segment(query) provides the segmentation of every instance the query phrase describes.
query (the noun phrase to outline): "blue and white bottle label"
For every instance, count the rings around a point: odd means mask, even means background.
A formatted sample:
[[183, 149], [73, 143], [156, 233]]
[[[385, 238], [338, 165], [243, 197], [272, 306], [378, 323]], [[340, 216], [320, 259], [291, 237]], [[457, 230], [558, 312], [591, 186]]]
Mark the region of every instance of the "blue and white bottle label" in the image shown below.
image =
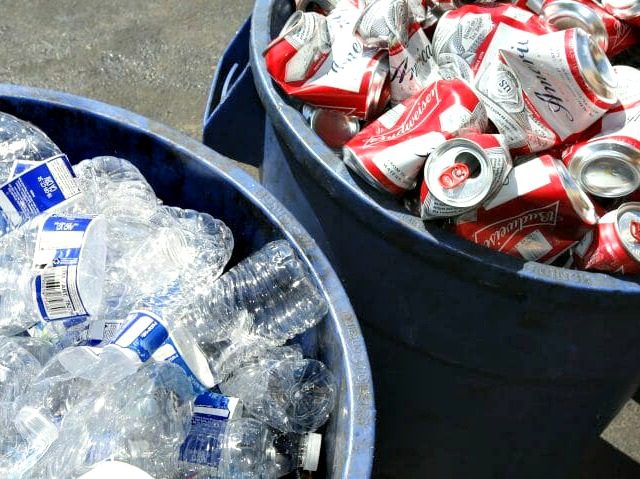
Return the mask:
[[131, 350], [139, 357], [142, 362], [146, 362], [158, 349], [165, 341], [168, 337], [168, 332], [163, 320], [153, 312], [145, 310], [135, 310], [129, 314], [124, 325], [112, 339], [110, 343]]
[[12, 178], [0, 187], [0, 209], [11, 227], [16, 228], [54, 207], [59, 205], [80, 193], [80, 189], [77, 183], [75, 175], [66, 155], [62, 154], [48, 159]]
[[200, 394], [206, 392], [208, 389], [199, 379], [184, 357], [180, 353], [171, 337], [169, 336], [164, 343], [153, 355], [153, 359], [158, 362], [164, 361], [172, 363], [180, 367], [184, 372], [191, 383], [194, 394]]
[[221, 443], [228, 421], [232, 419], [238, 405], [239, 399], [210, 392], [205, 392], [195, 399], [190, 431], [180, 449], [180, 461], [216, 467], [219, 463], [221, 454]]
[[82, 301], [78, 286], [78, 266], [81, 252], [86, 240], [87, 231], [96, 217], [84, 215], [80, 216], [71, 216], [55, 214], [49, 214], [43, 221], [38, 232], [34, 254], [33, 268], [36, 273], [33, 285], [36, 301], [40, 314], [45, 321], [65, 320], [65, 325], [75, 325], [86, 319], [89, 315]]
[[9, 179], [13, 179], [25, 172], [38, 165], [42, 163], [38, 161], [26, 160], [15, 160], [12, 165], [9, 176]]

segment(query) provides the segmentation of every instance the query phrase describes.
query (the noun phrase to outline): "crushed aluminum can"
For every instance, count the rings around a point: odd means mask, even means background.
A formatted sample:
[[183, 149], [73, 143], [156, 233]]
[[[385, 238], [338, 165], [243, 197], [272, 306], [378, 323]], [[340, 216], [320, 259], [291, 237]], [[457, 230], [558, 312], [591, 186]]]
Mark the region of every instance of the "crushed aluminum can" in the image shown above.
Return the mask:
[[521, 8], [529, 10], [534, 13], [539, 14], [541, 13], [542, 7], [544, 0], [512, 0], [510, 3]]
[[477, 208], [495, 194], [501, 187], [512, 166], [511, 158], [499, 135], [483, 134], [468, 134], [445, 141], [429, 155], [424, 168], [424, 178], [420, 193], [420, 216], [424, 220], [453, 217]]
[[616, 18], [595, 2], [591, 0], [546, 0], [542, 8], [542, 17], [553, 29], [562, 30], [570, 28], [580, 28], [587, 32], [610, 57], [615, 55], [638, 43], [640, 39], [637, 32], [629, 25]]
[[354, 33], [364, 46], [375, 48], [388, 48], [393, 44], [399, 42], [405, 45], [408, 43], [408, 31], [407, 26], [409, 23], [410, 12], [407, 0], [376, 0], [367, 4], [354, 25]]
[[[390, 87], [388, 75], [388, 61], [386, 52], [373, 49], [365, 49], [361, 42], [352, 35], [353, 25], [359, 14], [359, 10], [352, 4], [347, 1], [339, 4], [326, 19], [331, 45], [329, 54], [311, 77], [301, 82], [286, 83], [278, 72], [282, 70], [283, 58], [272, 49], [267, 49], [265, 56], [268, 71], [287, 94], [315, 107], [340, 111], [347, 115], [367, 119], [375, 118], [383, 111], [390, 98]], [[303, 15], [319, 15], [312, 13], [297, 13]]]
[[409, 26], [408, 41], [407, 46], [398, 41], [389, 48], [389, 56], [391, 99], [392, 104], [400, 103], [418, 92], [439, 78], [438, 68], [433, 55], [432, 46], [420, 24], [416, 22]]
[[302, 111], [303, 116], [307, 121], [312, 129], [330, 148], [337, 149], [341, 148], [353, 137], [360, 131], [360, 122], [356, 117], [352, 117], [336, 111], [313, 108], [308, 105], [304, 105]]
[[318, 69], [327, 58], [331, 50], [331, 44], [326, 17], [316, 13], [310, 12], [295, 12], [286, 23], [280, 35], [269, 44], [263, 54], [270, 74], [278, 81], [285, 84], [299, 84], [311, 78]]
[[345, 145], [343, 152], [343, 158], [346, 165], [375, 188], [399, 196], [404, 194], [415, 187], [418, 175], [431, 151], [447, 139], [466, 129], [482, 131], [487, 127], [486, 113], [477, 96], [468, 84], [461, 80], [439, 80], [412, 97], [390, 110], [366, 127]]
[[595, 207], [591, 201], [573, 180], [562, 163], [549, 155], [543, 155], [513, 167], [500, 191], [479, 209], [455, 218], [454, 231], [466, 239], [494, 250], [506, 253], [525, 260], [549, 263], [569, 249], [589, 231], [594, 228], [598, 218]]
[[548, 33], [547, 26], [540, 18], [529, 11], [507, 4], [496, 4], [492, 5], [468, 5], [446, 12], [438, 23], [432, 39], [434, 55], [443, 75], [447, 77], [458, 77], [470, 81], [490, 63], [495, 61], [501, 48], [509, 48], [522, 39], [527, 39], [533, 36]]
[[574, 249], [575, 264], [582, 269], [628, 274], [640, 274], [640, 203], [625, 203], [616, 210], [610, 212], [603, 216], [598, 223], [596, 230], [586, 234], [584, 238]]
[[562, 155], [563, 161], [576, 181], [589, 193], [602, 198], [621, 198], [636, 192], [640, 187], [640, 88], [640, 71], [631, 67], [617, 65], [614, 69], [619, 82], [616, 92], [620, 103], [607, 113], [595, 124], [585, 132], [586, 139], [566, 148]]
[[500, 50], [500, 61], [493, 62], [477, 76], [475, 86], [486, 106], [489, 117], [507, 140], [509, 147], [515, 155], [543, 151], [559, 144], [576, 140], [583, 131], [594, 123], [616, 104], [615, 86], [616, 81], [612, 66], [602, 50], [582, 29], [573, 29], [550, 33], [519, 41], [513, 48]]
[[605, 9], [614, 16], [635, 26], [640, 26], [640, 1], [636, 0], [599, 0]]

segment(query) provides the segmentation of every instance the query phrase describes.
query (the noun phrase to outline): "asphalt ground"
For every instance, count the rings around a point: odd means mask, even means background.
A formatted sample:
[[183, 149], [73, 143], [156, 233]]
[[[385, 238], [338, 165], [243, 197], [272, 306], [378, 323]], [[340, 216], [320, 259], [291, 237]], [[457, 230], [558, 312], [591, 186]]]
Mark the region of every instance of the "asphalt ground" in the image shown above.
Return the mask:
[[[0, 79], [4, 82], [54, 89], [85, 96], [119, 106], [167, 124], [195, 138], [200, 138], [202, 116], [210, 83], [218, 60], [224, 48], [250, 12], [253, 5], [252, 0], [133, 0], [36, 0], [22, 1], [0, 0]], [[579, 479], [640, 478], [640, 404], [630, 401], [602, 436], [600, 443], [589, 453]]]

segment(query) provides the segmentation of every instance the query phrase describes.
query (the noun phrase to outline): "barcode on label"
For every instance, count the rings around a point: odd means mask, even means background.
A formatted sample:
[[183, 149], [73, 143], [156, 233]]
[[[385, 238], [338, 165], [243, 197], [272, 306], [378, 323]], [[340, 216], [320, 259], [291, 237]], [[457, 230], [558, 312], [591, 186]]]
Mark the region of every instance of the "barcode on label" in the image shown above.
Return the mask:
[[68, 272], [68, 268], [48, 268], [42, 272], [42, 285], [41, 296], [49, 319], [55, 319], [66, 318], [74, 315], [74, 309], [71, 301], [67, 284]]

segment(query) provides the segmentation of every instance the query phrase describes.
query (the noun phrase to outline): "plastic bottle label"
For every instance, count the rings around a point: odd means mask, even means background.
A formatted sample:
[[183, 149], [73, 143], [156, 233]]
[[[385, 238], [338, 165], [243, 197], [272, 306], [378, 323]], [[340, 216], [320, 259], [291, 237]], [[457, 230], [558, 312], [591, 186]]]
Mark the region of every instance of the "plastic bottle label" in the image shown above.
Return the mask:
[[25, 172], [38, 165], [42, 163], [38, 161], [24, 160], [15, 160], [12, 165], [9, 176], [9, 179], [13, 179]]
[[221, 441], [228, 422], [233, 416], [239, 401], [237, 398], [229, 397], [207, 391], [196, 398], [191, 423], [191, 429], [180, 449], [180, 461], [211, 466], [215, 467], [219, 464], [221, 455]]
[[28, 169], [0, 186], [0, 209], [10, 224], [14, 229], [54, 207], [79, 194], [80, 190], [73, 170], [66, 155], [61, 154], [39, 163], [38, 166]]
[[191, 382], [194, 394], [200, 394], [207, 391], [207, 387], [202, 384], [191, 368], [179, 352], [171, 338], [172, 337], [168, 337], [164, 344], [153, 354], [153, 359], [158, 362], [164, 361], [172, 363], [178, 366], [183, 370], [190, 381]]
[[131, 312], [128, 316], [125, 324], [115, 337], [110, 342], [120, 347], [129, 349], [135, 353], [139, 357], [142, 362], [146, 362], [160, 347], [168, 339], [168, 332], [163, 320], [153, 312], [145, 310], [136, 310]]
[[33, 263], [33, 268], [37, 273], [34, 279], [34, 288], [36, 300], [40, 314], [45, 321], [65, 320], [65, 326], [69, 327], [84, 321], [89, 315], [80, 296], [78, 285], [78, 265], [81, 252], [86, 240], [86, 233], [96, 216], [69, 216], [54, 214], [50, 214], [43, 222], [38, 232]]

